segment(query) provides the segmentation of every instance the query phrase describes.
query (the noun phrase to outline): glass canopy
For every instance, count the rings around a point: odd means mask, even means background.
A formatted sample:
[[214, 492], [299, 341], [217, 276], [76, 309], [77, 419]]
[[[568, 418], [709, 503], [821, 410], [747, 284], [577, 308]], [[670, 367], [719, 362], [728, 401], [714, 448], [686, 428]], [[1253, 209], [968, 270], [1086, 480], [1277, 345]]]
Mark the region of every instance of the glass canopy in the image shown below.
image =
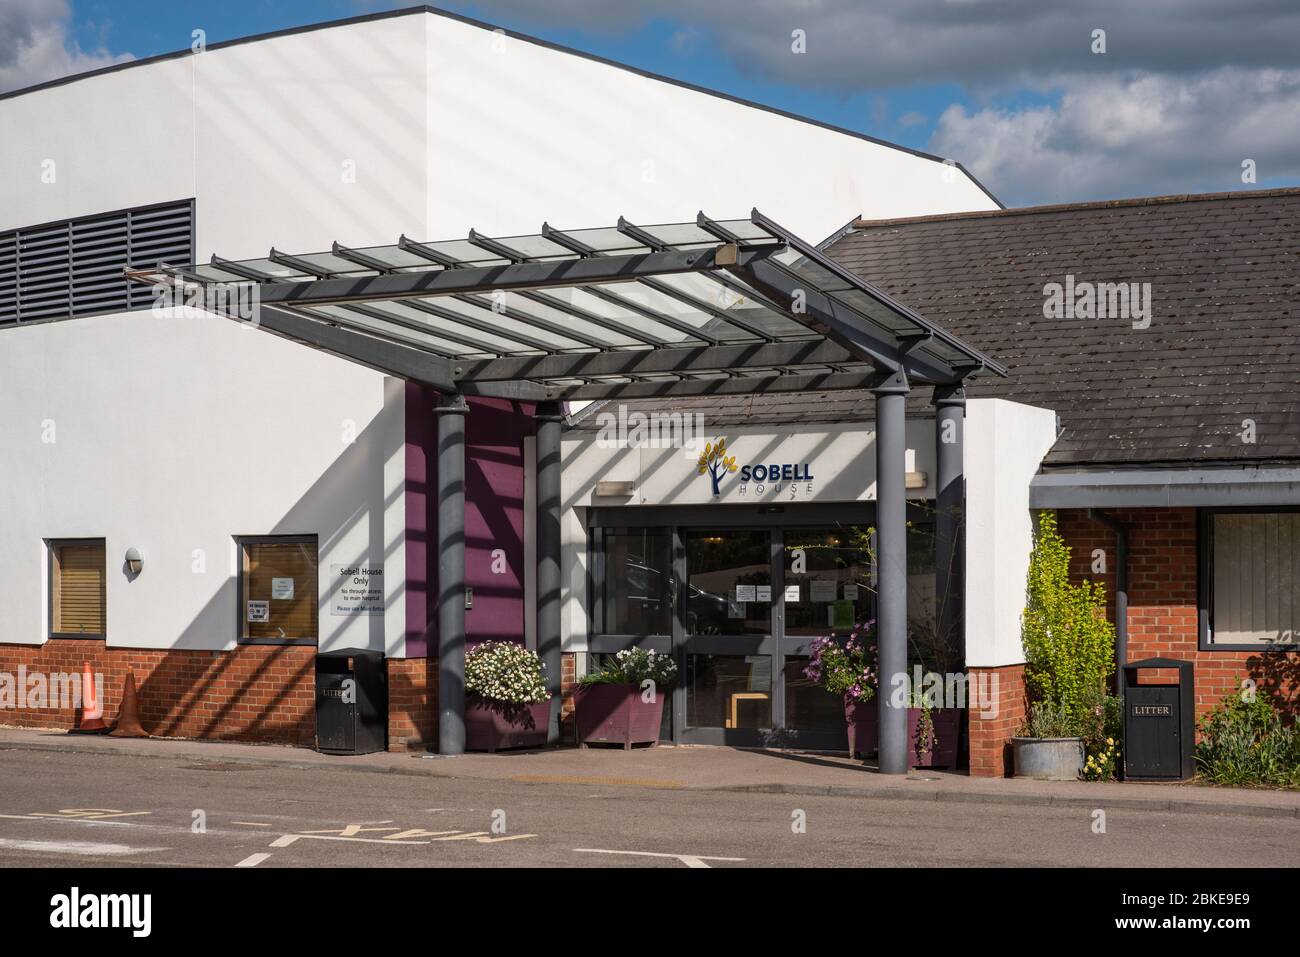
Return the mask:
[[[1005, 368], [861, 279], [755, 210], [749, 219], [713, 220], [701, 213], [694, 222], [640, 227], [621, 218], [611, 227], [559, 231], [544, 223], [539, 234], [493, 238], [471, 230], [466, 238], [421, 243], [403, 236], [393, 245], [352, 248], [335, 242], [328, 252], [286, 253], [272, 248], [267, 257], [162, 266], [136, 280], [204, 286], [256, 283], [257, 322], [273, 332], [387, 371], [458, 391], [542, 399], [756, 390], [754, 377], [782, 381], [781, 388], [862, 388], [882, 376], [905, 374], [909, 380], [952, 386], [975, 374], [1005, 375]], [[693, 380], [713, 380], [714, 388], [671, 388]]]

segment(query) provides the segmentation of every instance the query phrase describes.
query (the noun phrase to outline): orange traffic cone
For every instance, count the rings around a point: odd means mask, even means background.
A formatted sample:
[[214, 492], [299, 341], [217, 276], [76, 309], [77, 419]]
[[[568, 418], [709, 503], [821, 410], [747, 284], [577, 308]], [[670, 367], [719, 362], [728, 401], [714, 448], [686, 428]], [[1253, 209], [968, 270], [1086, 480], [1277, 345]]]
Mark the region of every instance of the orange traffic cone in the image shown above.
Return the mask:
[[99, 698], [90, 663], [86, 661], [84, 665], [82, 684], [82, 702], [83, 712], [81, 724], [78, 728], [72, 729], [72, 733], [92, 733], [97, 734], [104, 733], [108, 730], [103, 718], [103, 706]]
[[133, 670], [129, 668], [125, 680], [122, 701], [117, 720], [109, 736], [142, 738], [150, 736], [139, 723], [135, 680]]

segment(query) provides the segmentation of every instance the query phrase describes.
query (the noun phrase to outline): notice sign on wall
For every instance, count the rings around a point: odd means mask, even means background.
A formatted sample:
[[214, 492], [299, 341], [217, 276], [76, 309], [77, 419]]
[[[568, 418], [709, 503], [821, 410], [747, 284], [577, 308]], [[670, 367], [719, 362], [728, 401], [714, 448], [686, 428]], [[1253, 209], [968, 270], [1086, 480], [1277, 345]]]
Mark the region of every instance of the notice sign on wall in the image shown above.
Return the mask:
[[264, 623], [269, 621], [269, 602], [265, 601], [251, 600], [247, 602], [247, 620], [250, 622], [260, 622]]
[[384, 610], [383, 564], [350, 565], [331, 564], [331, 616], [382, 615]]
[[271, 596], [272, 600], [291, 600], [294, 596], [294, 578], [286, 578], [274, 577], [272, 580], [272, 592]]

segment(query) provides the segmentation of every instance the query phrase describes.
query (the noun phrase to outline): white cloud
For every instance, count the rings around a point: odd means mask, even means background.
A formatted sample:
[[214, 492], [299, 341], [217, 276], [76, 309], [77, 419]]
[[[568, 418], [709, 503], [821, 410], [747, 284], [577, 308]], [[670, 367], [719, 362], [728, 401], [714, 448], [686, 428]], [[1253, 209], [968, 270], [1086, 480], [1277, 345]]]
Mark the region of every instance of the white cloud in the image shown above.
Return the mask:
[[958, 158], [1009, 205], [1168, 193], [1241, 189], [1242, 160], [1255, 160], [1259, 182], [1300, 179], [1300, 142], [1295, 135], [1296, 116], [1300, 116], [1300, 70], [1222, 68], [1194, 77], [1143, 75], [1068, 78], [1058, 106], [1032, 106], [1017, 110], [948, 108], [940, 118], [929, 146], [933, 152]]
[[69, 32], [71, 13], [66, 0], [0, 0], [0, 91], [15, 90], [67, 75], [85, 72], [134, 58], [129, 54], [112, 54], [102, 49], [83, 51]]

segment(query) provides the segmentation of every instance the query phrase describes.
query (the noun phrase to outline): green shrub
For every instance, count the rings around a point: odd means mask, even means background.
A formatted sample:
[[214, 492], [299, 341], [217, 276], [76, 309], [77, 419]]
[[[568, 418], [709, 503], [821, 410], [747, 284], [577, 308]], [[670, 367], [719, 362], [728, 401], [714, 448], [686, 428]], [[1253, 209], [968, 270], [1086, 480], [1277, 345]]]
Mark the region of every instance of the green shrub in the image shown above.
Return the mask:
[[1300, 736], [1294, 728], [1287, 727], [1267, 699], [1261, 696], [1230, 695], [1200, 721], [1200, 739], [1195, 750], [1198, 771], [1210, 782], [1228, 785], [1258, 785], [1300, 788]]
[[1026, 658], [1025, 677], [1031, 700], [1053, 703], [1073, 730], [1069, 736], [1082, 736], [1089, 725], [1090, 713], [1114, 668], [1114, 627], [1105, 617], [1105, 598], [1103, 585], [1086, 580], [1076, 585], [1069, 581], [1070, 550], [1057, 531], [1054, 513], [1044, 512], [1040, 518], [1028, 572], [1027, 601], [1022, 620], [1022, 642]]

